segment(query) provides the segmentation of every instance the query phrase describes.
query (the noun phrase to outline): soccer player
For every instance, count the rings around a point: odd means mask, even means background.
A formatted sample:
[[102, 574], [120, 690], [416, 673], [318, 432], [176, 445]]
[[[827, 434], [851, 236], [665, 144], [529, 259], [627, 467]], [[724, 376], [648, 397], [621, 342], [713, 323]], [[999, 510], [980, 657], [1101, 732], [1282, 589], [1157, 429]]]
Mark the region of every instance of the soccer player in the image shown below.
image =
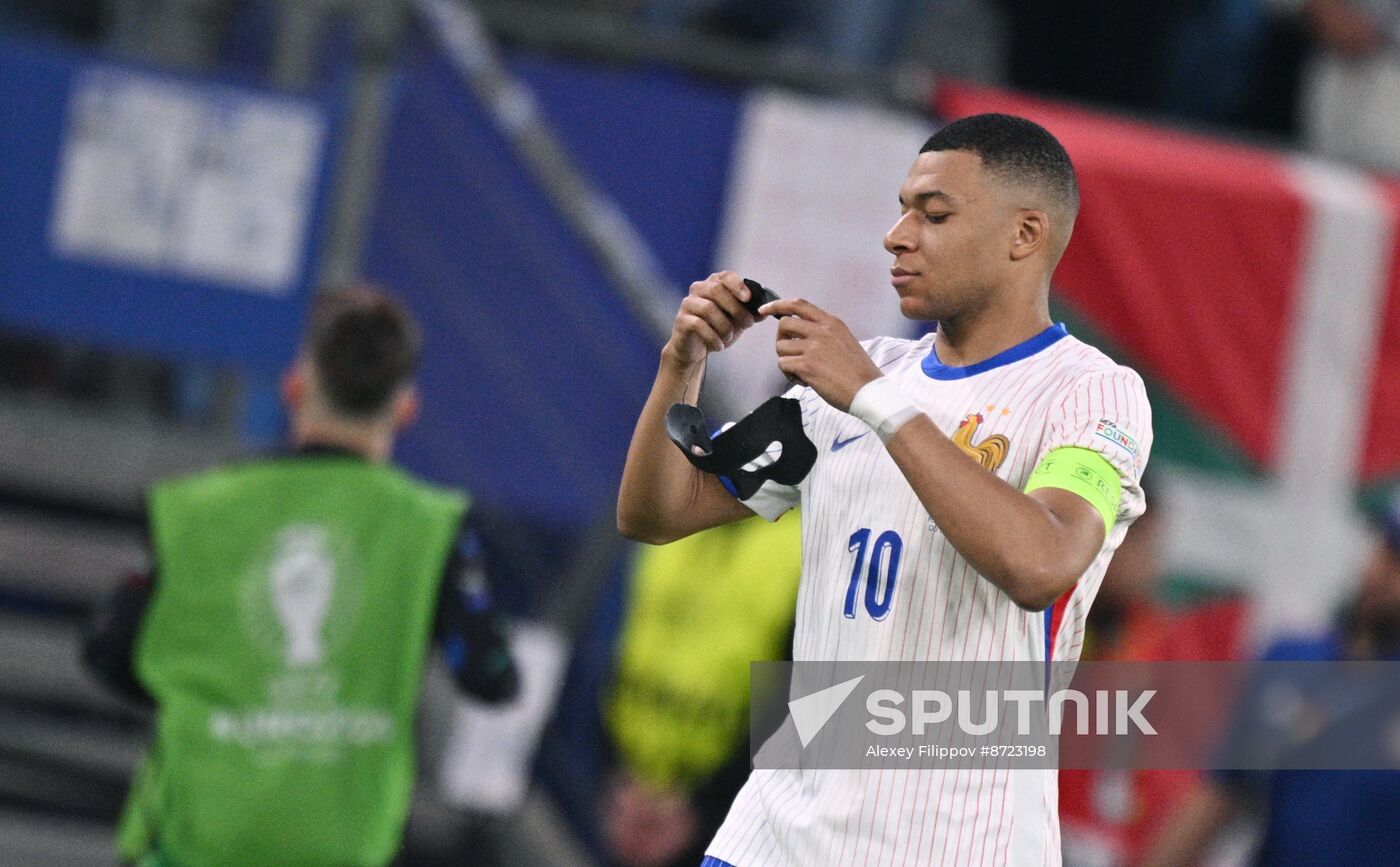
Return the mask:
[[468, 501], [461, 493], [433, 488], [387, 465], [397, 431], [414, 418], [419, 400], [412, 382], [419, 346], [418, 327], [396, 301], [375, 289], [357, 288], [325, 294], [316, 301], [303, 350], [283, 381], [295, 450], [155, 485], [147, 502], [155, 570], [126, 584], [98, 619], [84, 651], [90, 667], [114, 687], [156, 703], [155, 741], [133, 787], [118, 839], [121, 855], [143, 865], [383, 865], [397, 853], [414, 782], [413, 723], [430, 636], [437, 634], [460, 689], [488, 701], [506, 700], [517, 690], [517, 674], [487, 590], [478, 539], [466, 518]]
[[[1141, 378], [1051, 322], [1047, 299], [1053, 271], [1068, 243], [1080, 200], [1072, 164], [1055, 137], [1031, 121], [1003, 115], [981, 115], [952, 123], [927, 140], [899, 190], [899, 217], [884, 239], [901, 312], [912, 319], [938, 322], [936, 332], [918, 340], [879, 338], [859, 343], [838, 318], [797, 297], [762, 306], [759, 317], [781, 314], [776, 339], [777, 366], [798, 384], [788, 393], [801, 402], [804, 431], [820, 452], [808, 476], [793, 488], [770, 481], [741, 503], [718, 478], [697, 471], [667, 438], [663, 419], [669, 403], [695, 399], [707, 355], [731, 344], [754, 320], [743, 306], [750, 293], [738, 275], [724, 271], [691, 285], [663, 351], [654, 387], [636, 425], [621, 483], [617, 523], [626, 536], [660, 543], [756, 512], [770, 518], [802, 503], [803, 571], [797, 606], [794, 660], [1073, 660], [1079, 654], [1085, 618], [1111, 555], [1144, 505], [1138, 482], [1151, 448], [1150, 411]], [[710, 865], [1059, 864], [1060, 852], [1055, 771], [1002, 769], [939, 771], [754, 771], [708, 851]], [[850, 588], [866, 557], [879, 564], [877, 588]]]

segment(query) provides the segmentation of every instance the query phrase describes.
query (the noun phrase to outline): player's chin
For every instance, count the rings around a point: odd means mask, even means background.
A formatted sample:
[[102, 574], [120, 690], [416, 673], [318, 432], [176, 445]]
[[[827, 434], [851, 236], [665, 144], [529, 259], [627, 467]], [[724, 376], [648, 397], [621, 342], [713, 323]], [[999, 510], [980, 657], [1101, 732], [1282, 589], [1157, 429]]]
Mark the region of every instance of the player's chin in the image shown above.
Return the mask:
[[899, 301], [901, 314], [904, 318], [917, 321], [933, 321], [939, 318], [933, 304], [921, 296], [901, 294]]

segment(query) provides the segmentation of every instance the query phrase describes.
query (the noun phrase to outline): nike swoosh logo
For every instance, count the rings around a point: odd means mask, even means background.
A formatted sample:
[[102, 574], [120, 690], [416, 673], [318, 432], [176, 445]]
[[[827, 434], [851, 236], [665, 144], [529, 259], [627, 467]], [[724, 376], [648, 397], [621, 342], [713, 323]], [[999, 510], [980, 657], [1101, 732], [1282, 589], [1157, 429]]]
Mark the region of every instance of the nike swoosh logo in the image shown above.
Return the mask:
[[833, 443], [831, 449], [833, 452], [838, 451], [853, 442], [862, 438], [870, 432], [866, 432], [843, 440], [838, 437]]

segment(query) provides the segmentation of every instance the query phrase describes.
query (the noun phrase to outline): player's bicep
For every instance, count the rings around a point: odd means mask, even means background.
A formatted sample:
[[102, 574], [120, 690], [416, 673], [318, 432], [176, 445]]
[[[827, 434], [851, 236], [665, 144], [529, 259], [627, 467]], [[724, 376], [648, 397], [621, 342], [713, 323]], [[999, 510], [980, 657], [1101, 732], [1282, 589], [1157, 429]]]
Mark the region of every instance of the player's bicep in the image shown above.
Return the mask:
[[1077, 577], [1087, 570], [1102, 549], [1106, 537], [1104, 521], [1100, 510], [1079, 494], [1058, 487], [1044, 487], [1029, 492], [1028, 495], [1044, 506], [1052, 515], [1057, 525], [1066, 574]]
[[1124, 485], [1124, 480], [1118, 468], [1097, 451], [1077, 446], [1062, 446], [1047, 453], [1031, 473], [1024, 491], [1032, 495], [1039, 491], [1060, 491], [1073, 495], [1090, 507], [1100, 520], [1100, 545], [1112, 529], [1118, 518]]
[[755, 513], [736, 498], [715, 475], [700, 472], [698, 489], [689, 509], [684, 514], [675, 530], [675, 538], [682, 538], [707, 529], [752, 517]]
[[1051, 450], [1041, 461], [1032, 473], [1025, 488], [1026, 493], [1046, 507], [1056, 521], [1068, 572], [1077, 576], [1087, 569], [1099, 552], [1117, 520], [1123, 493], [1123, 480], [1118, 469], [1098, 452], [1080, 447], [1067, 446]]

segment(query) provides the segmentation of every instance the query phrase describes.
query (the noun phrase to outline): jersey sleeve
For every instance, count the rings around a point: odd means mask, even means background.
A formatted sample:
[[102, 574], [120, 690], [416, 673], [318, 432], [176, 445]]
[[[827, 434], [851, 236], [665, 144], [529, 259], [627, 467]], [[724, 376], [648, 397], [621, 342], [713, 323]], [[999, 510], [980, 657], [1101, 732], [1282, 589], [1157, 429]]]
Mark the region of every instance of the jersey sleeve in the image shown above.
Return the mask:
[[1122, 484], [1117, 513], [1118, 522], [1131, 521], [1145, 511], [1145, 501], [1140, 484], [1152, 444], [1151, 412], [1144, 385], [1138, 374], [1125, 366], [1087, 372], [1076, 378], [1052, 406], [1046, 435], [1036, 459], [1036, 467], [1054, 450], [1065, 447], [1083, 448], [1101, 455], [1118, 473]]
[[435, 625], [435, 634], [442, 647], [448, 668], [460, 690], [486, 703], [495, 704], [513, 699], [519, 691], [519, 675], [510, 644], [506, 619], [492, 597], [487, 573], [486, 550], [477, 526], [477, 512], [468, 512], [445, 565]]
[[144, 705], [152, 705], [154, 701], [136, 674], [134, 660], [141, 627], [155, 590], [155, 574], [153, 568], [147, 571], [130, 573], [105, 602], [98, 605], [89, 623], [83, 640], [82, 657], [87, 668], [108, 687], [125, 698]]

